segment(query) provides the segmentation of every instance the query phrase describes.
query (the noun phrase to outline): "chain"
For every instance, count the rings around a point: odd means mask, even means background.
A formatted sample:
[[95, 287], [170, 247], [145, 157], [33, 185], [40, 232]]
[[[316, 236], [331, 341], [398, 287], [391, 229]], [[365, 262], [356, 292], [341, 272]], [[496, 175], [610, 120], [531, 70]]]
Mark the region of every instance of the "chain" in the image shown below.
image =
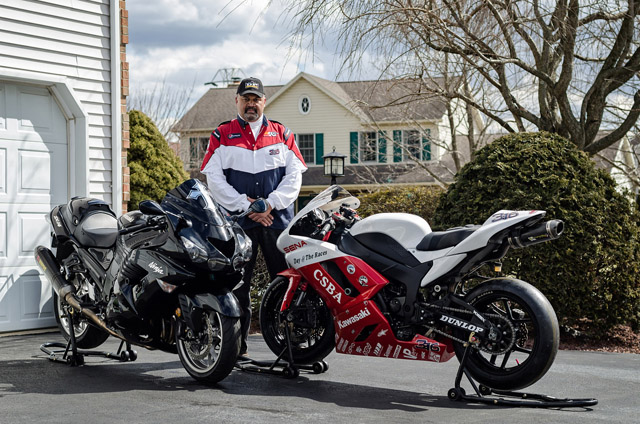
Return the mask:
[[[484, 352], [491, 354], [501, 354], [510, 350], [515, 343], [516, 330], [513, 324], [503, 316], [498, 314], [485, 314], [482, 315], [487, 318], [495, 318], [507, 323], [513, 335], [508, 346], [503, 349], [498, 351], [485, 348], [481, 346], [479, 342], [471, 343], [472, 347]], [[421, 305], [431, 309], [438, 309], [458, 313], [471, 315], [473, 313], [465, 309], [452, 308], [433, 304], [423, 303]], [[433, 326], [426, 326], [429, 330], [442, 335], [454, 341], [464, 344], [468, 342], [468, 340], [460, 339], [454, 336], [436, 328]]]

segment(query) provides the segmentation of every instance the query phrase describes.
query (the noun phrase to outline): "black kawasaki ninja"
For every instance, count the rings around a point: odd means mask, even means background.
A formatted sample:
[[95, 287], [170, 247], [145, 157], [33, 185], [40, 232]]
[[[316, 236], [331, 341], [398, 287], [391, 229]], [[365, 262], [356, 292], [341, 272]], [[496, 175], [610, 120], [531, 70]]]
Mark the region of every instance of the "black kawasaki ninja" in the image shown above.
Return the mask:
[[[211, 382], [222, 381], [232, 370], [239, 352], [240, 310], [237, 300], [231, 291], [241, 280], [243, 267], [251, 256], [251, 242], [240, 227], [214, 201], [207, 187], [198, 180], [190, 179], [168, 193], [160, 204], [149, 200], [140, 203], [140, 210], [127, 213], [118, 219], [104, 201], [87, 198], [74, 198], [67, 203], [54, 208], [49, 215], [53, 229], [51, 250], [42, 246], [36, 247], [35, 258], [53, 286], [55, 315], [61, 332], [79, 348], [88, 349], [100, 346], [111, 334], [130, 344], [176, 353], [189, 374], [196, 379]], [[256, 201], [249, 210], [261, 212], [261, 201]], [[129, 349], [124, 353], [134, 356], [135, 352]]]

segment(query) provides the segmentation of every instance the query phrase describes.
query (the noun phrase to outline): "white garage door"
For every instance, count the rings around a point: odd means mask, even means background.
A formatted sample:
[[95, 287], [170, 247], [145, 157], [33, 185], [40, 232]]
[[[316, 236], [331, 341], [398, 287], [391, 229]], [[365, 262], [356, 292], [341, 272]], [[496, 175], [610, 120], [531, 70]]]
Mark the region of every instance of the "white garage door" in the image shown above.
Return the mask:
[[44, 216], [56, 205], [67, 201], [68, 183], [67, 125], [58, 105], [47, 89], [41, 87], [4, 83], [0, 82], [0, 332], [47, 327], [55, 325], [50, 284], [40, 273], [35, 263], [33, 251], [38, 244], [50, 246], [50, 230]]

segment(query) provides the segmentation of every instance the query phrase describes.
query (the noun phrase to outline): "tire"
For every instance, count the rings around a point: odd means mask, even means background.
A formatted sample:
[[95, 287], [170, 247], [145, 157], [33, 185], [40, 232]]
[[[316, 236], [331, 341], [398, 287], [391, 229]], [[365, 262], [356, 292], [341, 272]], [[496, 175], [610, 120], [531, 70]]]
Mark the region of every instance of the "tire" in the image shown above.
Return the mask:
[[[285, 313], [292, 313], [296, 316], [305, 316], [308, 321], [308, 313], [296, 314], [296, 311], [307, 311], [311, 310], [315, 312], [315, 319], [311, 322], [307, 322], [304, 326], [294, 323], [292, 334], [292, 359], [294, 363], [303, 364], [311, 364], [325, 358], [333, 349], [335, 345], [335, 330], [330, 312], [323, 301], [315, 291], [309, 287], [305, 292], [298, 290], [293, 298], [292, 305], [296, 302], [303, 293], [305, 297], [299, 308], [291, 306]], [[288, 280], [283, 277], [277, 277], [268, 287], [262, 299], [259, 316], [260, 326], [266, 344], [274, 354], [280, 355], [286, 347], [285, 325], [286, 321], [280, 310], [288, 285]]]
[[[516, 390], [529, 386], [537, 381], [548, 371], [556, 356], [559, 343], [559, 328], [557, 318], [551, 304], [541, 292], [526, 282], [513, 279], [491, 280], [476, 287], [465, 296], [465, 300], [482, 313], [500, 315], [514, 326], [508, 326], [504, 332], [505, 336], [501, 342], [505, 352], [493, 354], [473, 349], [469, 352], [466, 369], [479, 383], [496, 390]], [[457, 357], [461, 360], [465, 349], [462, 343], [454, 342], [454, 347]], [[496, 324], [501, 320], [488, 317]], [[510, 330], [515, 328], [515, 333]]]
[[[94, 326], [78, 312], [75, 313], [80, 317], [74, 328], [77, 347], [83, 349], [91, 349], [102, 345], [108, 339], [109, 334]], [[70, 332], [69, 321], [64, 312], [61, 299], [53, 289], [53, 294], [54, 314], [59, 330], [67, 341], [70, 339]]]
[[239, 318], [228, 317], [216, 311], [208, 311], [201, 316], [204, 321], [204, 330], [190, 339], [177, 334], [176, 339], [177, 350], [181, 363], [185, 369], [194, 379], [208, 383], [215, 383], [227, 377], [234, 367], [240, 350], [240, 323]]

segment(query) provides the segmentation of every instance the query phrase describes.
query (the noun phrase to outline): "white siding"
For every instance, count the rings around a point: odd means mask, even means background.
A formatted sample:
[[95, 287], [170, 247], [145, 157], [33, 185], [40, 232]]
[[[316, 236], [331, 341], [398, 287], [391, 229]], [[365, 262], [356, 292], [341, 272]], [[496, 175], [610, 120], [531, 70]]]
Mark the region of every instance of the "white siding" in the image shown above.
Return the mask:
[[119, 99], [112, 100], [111, 85], [110, 20], [109, 0], [44, 0], [40, 1], [18, 0], [0, 0], [0, 67], [23, 71], [30, 71], [68, 78], [87, 116], [88, 121], [89, 171], [89, 196], [100, 198], [112, 204], [112, 129], [111, 104], [113, 100], [119, 103]]
[[[307, 81], [301, 78], [298, 82], [277, 97], [272, 105], [268, 100], [265, 110], [265, 114], [268, 118], [281, 122], [295, 133], [324, 133], [324, 154], [329, 153], [335, 145], [336, 151], [348, 156], [350, 151], [350, 132], [363, 130], [360, 120], [346, 108]], [[310, 98], [311, 107], [308, 114], [304, 115], [298, 109], [299, 100], [304, 94]]]

